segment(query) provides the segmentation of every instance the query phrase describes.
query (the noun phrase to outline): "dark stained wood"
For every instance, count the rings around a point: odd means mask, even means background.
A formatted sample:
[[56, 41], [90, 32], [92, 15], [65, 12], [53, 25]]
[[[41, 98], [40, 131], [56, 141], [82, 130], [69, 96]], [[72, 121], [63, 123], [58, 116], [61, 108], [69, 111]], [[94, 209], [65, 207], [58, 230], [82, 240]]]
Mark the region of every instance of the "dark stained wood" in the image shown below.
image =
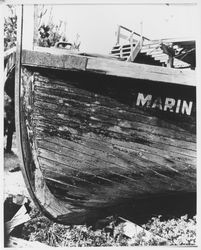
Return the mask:
[[[72, 213], [72, 221], [69, 220], [69, 223], [77, 223], [81, 220], [79, 216], [75, 217], [73, 214], [76, 209], [69, 204], [64, 203], [56, 198], [50, 191], [47, 186], [45, 179], [42, 173], [40, 168], [35, 150], [35, 144], [33, 141], [33, 134], [31, 114], [32, 112], [31, 108], [33, 103], [33, 99], [31, 98], [32, 86], [32, 76], [29, 71], [22, 69], [22, 81], [21, 87], [23, 90], [23, 100], [22, 105], [20, 111], [20, 126], [21, 130], [20, 139], [23, 143], [22, 142], [23, 167], [24, 165], [23, 171], [25, 171], [24, 175], [25, 175], [26, 184], [31, 195], [33, 199], [41, 210], [49, 217], [53, 219], [64, 214], [68, 214]], [[82, 209], [78, 209], [78, 211], [82, 211]]]
[[65, 224], [75, 224], [84, 223], [109, 213], [115, 208], [121, 207], [121, 209], [141, 198], [190, 193], [196, 192], [196, 108], [195, 71], [169, 69], [161, 67], [124, 62], [114, 59], [100, 58], [89, 55], [85, 56], [59, 51], [51, 52], [29, 51], [25, 50], [19, 55], [17, 73], [16, 109], [18, 126], [19, 142], [21, 146], [22, 165], [25, 180], [33, 199], [42, 211], [52, 219]]
[[[195, 145], [192, 137], [187, 133], [185, 139], [185, 134], [183, 133], [175, 135], [173, 131], [166, 129], [159, 129], [155, 126], [150, 126], [147, 124], [135, 122], [130, 121], [128, 122], [121, 120], [118, 127], [115, 127], [115, 123], [116, 119], [112, 117], [108, 122], [108, 116], [92, 116], [94, 117], [89, 117], [89, 121], [91, 126], [91, 130], [95, 131], [99, 130], [101, 134], [106, 133], [112, 137], [117, 138], [123, 137], [127, 139], [128, 135], [131, 139], [133, 136], [133, 142], [136, 136], [140, 140], [148, 141], [152, 144], [159, 143], [163, 146], [164, 145], [172, 146], [173, 148], [177, 147], [181, 149], [188, 149], [192, 150]], [[59, 107], [55, 105], [51, 105], [50, 103], [45, 103], [46, 106], [39, 106], [45, 104], [41, 102], [36, 102], [37, 111], [39, 115], [43, 114], [43, 117], [46, 118], [47, 124], [48, 127], [48, 121], [50, 118], [51, 114], [59, 117], [55, 120], [52, 120], [53, 124], [62, 126], [65, 122], [69, 124], [72, 128], [76, 128], [80, 124], [81, 120], [78, 116], [79, 114], [79, 109], [72, 108], [72, 111], [76, 117], [72, 120], [69, 119], [69, 112], [58, 114], [61, 109], [61, 107], [59, 111]], [[86, 118], [90, 114], [84, 111], [81, 118]], [[103, 126], [100, 129], [100, 120]], [[111, 128], [107, 129], [109, 125]]]
[[[99, 110], [100, 115], [104, 115], [109, 112], [111, 121], [116, 114], [120, 120], [124, 121], [125, 119], [131, 122], [138, 122], [155, 126], [158, 128], [158, 126], [169, 129], [169, 137], [172, 129], [176, 137], [175, 129], [180, 131], [180, 138], [185, 134], [185, 139], [191, 141], [195, 141], [195, 136], [191, 133], [195, 133], [195, 124], [190, 122], [186, 117], [181, 117], [181, 121], [179, 121], [179, 114], [174, 125], [174, 119], [172, 119], [171, 123], [167, 123], [161, 119], [161, 120], [154, 116], [145, 115], [143, 110], [139, 109], [134, 112], [126, 106], [118, 102], [118, 106], [109, 99], [106, 100], [103, 96], [99, 96], [99, 100], [101, 100], [101, 106], [100, 103], [97, 99], [94, 93], [88, 93], [82, 89], [79, 90], [79, 93], [74, 93], [72, 88], [69, 84], [67, 89], [72, 97], [71, 99], [67, 98], [65, 91], [63, 92], [64, 87], [63, 83], [56, 80], [50, 84], [46, 83], [44, 78], [38, 79], [37, 74], [35, 76], [35, 91], [36, 91], [40, 102], [40, 98], [44, 99], [43, 101], [47, 102], [46, 107], [47, 109], [49, 105], [58, 105], [60, 98], [58, 95], [62, 96], [61, 106], [67, 102], [67, 105], [75, 108], [81, 108], [83, 112], [81, 113], [85, 113], [85, 110], [90, 110], [90, 105], [94, 106], [94, 108]], [[191, 128], [190, 131], [189, 136], [185, 133], [186, 129], [188, 129]], [[84, 102], [88, 102], [93, 103], [88, 106], [84, 105]], [[35, 99], [37, 104], [38, 98], [36, 95]], [[123, 113], [123, 109], [127, 111]], [[46, 88], [48, 88], [48, 94]]]
[[[79, 58], [68, 72], [68, 62], [61, 62], [63, 71], [39, 69], [45, 65], [44, 60], [38, 68], [33, 67], [34, 63], [27, 67], [27, 58], [23, 62], [21, 83], [23, 90], [21, 125], [22, 131], [28, 131], [24, 139], [26, 150], [30, 151], [25, 159], [26, 177], [34, 190], [35, 198], [45, 212], [53, 219], [63, 223], [82, 223], [108, 213], [112, 208], [128, 204], [134, 199], [156, 196], [188, 193], [196, 192], [196, 168], [195, 91], [193, 85], [189, 86], [150, 81], [119, 78], [105, 74], [101, 75], [88, 72], [89, 60], [85, 61], [86, 67], [81, 67], [81, 72], [73, 71], [82, 64]], [[190, 115], [137, 106], [136, 101], [138, 93], [150, 94], [154, 96], [169, 97], [176, 99], [182, 99], [193, 102], [192, 111]], [[70, 61], [74, 60], [77, 56], [72, 56]], [[68, 58], [64, 56], [55, 59]], [[35, 160], [30, 164], [30, 159]]]

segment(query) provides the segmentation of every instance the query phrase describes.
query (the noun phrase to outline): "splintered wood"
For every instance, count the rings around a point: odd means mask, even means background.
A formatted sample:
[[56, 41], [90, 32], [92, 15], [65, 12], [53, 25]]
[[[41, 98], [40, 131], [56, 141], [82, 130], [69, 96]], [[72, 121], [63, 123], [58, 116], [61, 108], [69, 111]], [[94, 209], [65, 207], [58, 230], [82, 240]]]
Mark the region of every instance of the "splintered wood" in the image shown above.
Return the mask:
[[[124, 87], [120, 84], [121, 79], [103, 76], [97, 78], [93, 75], [71, 72], [55, 73], [54, 78], [49, 71], [31, 70], [27, 67], [23, 67], [22, 81], [24, 88], [24, 111], [26, 115], [27, 132], [31, 142], [32, 159], [35, 165], [35, 170], [30, 174], [35, 176], [35, 194], [41, 205], [58, 218], [64, 214], [71, 220], [77, 212], [83, 215], [88, 213], [88, 209], [95, 208], [99, 210], [121, 203], [125, 199], [131, 199], [135, 197], [172, 193], [179, 188], [184, 192], [194, 189], [194, 182], [195, 146], [194, 123], [189, 124], [189, 120], [193, 120], [195, 111], [193, 106], [190, 115], [179, 116], [172, 112], [166, 112], [171, 122], [164, 119], [159, 119], [154, 114], [159, 110], [146, 107], [146, 102], [150, 101], [144, 96], [138, 101], [139, 93], [144, 91], [144, 82], [132, 84], [130, 80], [124, 81]], [[153, 87], [146, 88], [146, 92], [150, 91], [154, 97], [160, 90], [160, 84]], [[193, 94], [193, 90], [189, 88], [185, 93], [187, 100], [189, 94]], [[171, 86], [175, 89], [175, 99], [178, 92], [175, 86]], [[167, 89], [164, 94], [168, 95], [172, 92]], [[163, 90], [167, 87], [163, 86]]]

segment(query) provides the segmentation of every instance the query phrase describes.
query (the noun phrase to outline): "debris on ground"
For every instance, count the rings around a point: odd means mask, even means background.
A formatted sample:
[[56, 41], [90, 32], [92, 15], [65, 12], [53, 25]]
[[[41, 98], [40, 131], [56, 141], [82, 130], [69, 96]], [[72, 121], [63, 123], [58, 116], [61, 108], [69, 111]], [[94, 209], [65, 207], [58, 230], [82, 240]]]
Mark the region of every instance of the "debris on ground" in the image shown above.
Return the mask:
[[31, 210], [30, 204], [30, 200], [26, 197], [22, 195], [18, 195], [14, 196], [13, 195], [9, 195], [4, 202], [4, 234], [5, 246], [7, 246], [8, 240], [10, 235], [21, 236], [23, 224], [31, 219], [29, 215], [29, 213]]

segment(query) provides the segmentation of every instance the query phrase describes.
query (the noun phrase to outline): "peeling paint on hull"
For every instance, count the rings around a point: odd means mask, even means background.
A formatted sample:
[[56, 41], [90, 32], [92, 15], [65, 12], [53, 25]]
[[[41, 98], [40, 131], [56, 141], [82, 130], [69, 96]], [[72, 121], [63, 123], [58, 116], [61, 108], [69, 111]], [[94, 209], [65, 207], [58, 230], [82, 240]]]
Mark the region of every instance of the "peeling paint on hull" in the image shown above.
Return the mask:
[[[20, 108], [22, 113], [21, 120], [22, 135], [25, 139], [23, 144], [26, 174], [36, 201], [49, 217], [57, 221], [68, 224], [79, 224], [110, 213], [113, 210], [134, 202], [141, 198], [190, 193], [196, 192], [196, 135], [195, 86], [183, 86], [144, 80], [138, 80], [92, 73], [41, 69], [36, 67], [22, 66]], [[178, 100], [184, 100], [187, 104], [185, 112], [170, 112], [173, 107], [163, 110], [168, 106], [167, 98], [173, 98], [178, 105]], [[157, 97], [164, 101], [162, 109], [153, 106]], [[151, 94], [151, 107], [147, 105], [145, 98]], [[181, 111], [184, 101], [180, 102]], [[139, 102], [139, 93], [143, 93]], [[189, 106], [191, 101], [193, 105]]]

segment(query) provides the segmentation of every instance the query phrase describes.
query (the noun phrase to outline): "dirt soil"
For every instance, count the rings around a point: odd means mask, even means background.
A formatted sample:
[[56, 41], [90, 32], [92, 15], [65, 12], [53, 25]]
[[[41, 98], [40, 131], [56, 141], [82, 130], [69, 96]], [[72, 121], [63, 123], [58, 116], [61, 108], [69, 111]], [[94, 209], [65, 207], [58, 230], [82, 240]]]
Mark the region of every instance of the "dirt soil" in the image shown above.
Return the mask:
[[14, 133], [12, 149], [13, 153], [4, 153], [4, 179], [3, 177], [4, 183], [4, 200], [10, 195], [16, 195], [18, 194], [23, 195], [27, 197], [29, 197], [29, 195], [26, 187], [24, 181], [20, 168], [19, 160], [17, 155], [16, 136]]

